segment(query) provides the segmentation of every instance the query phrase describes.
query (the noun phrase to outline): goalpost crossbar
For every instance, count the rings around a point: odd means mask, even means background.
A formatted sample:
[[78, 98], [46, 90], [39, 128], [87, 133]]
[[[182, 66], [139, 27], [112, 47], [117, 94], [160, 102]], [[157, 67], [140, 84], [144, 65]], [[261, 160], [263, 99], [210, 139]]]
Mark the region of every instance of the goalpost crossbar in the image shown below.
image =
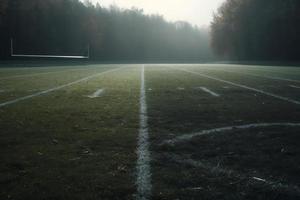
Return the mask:
[[11, 39], [11, 53], [10, 51], [11, 57], [21, 57], [38, 58], [60, 58], [77, 59], [89, 59], [89, 54], [90, 52], [89, 45], [87, 50], [88, 54], [87, 56], [78, 55], [74, 56], [62, 55], [51, 55], [35, 54], [15, 54], [14, 52], [13, 43], [13, 39]]

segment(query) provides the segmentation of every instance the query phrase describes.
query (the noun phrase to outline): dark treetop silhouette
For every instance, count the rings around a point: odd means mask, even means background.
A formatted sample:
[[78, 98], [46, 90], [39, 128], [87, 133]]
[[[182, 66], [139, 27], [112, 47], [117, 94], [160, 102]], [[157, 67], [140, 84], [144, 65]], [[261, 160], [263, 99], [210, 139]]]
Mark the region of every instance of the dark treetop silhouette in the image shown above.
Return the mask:
[[279, 61], [296, 60], [300, 60], [300, 0], [227, 0], [219, 9], [215, 15], [211, 26], [212, 30], [212, 45], [215, 52], [220, 56], [227, 59], [248, 60], [274, 60]]
[[174, 23], [166, 22], [161, 16], [155, 15], [145, 15], [142, 10], [137, 9], [123, 10], [113, 6], [108, 9], [102, 7], [98, 4], [94, 5], [88, 2], [83, 3], [77, 0], [1, 0], [0, 5], [0, 24], [1, 30], [0, 34], [1, 43], [0, 58], [8, 58], [10, 54], [10, 38], [14, 38], [14, 49], [15, 53], [24, 54], [41, 54], [70, 55], [87, 54], [87, 45], [90, 45], [90, 53], [91, 59], [112, 60], [118, 60], [122, 61], [131, 60], [162, 60], [195, 61], [211, 59], [212, 56], [209, 45], [209, 31], [200, 29], [185, 22], [178, 22]]

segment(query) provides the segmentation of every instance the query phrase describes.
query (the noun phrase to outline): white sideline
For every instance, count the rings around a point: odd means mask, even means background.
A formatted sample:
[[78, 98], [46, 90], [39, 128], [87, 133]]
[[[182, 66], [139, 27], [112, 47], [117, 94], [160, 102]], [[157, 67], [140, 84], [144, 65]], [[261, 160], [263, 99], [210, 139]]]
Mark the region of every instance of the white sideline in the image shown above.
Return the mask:
[[252, 70], [256, 71], [254, 70], [258, 71], [269, 72], [273, 72], [281, 74], [290, 75], [294, 73], [295, 72], [290, 71], [288, 72], [284, 72], [276, 70], [275, 71], [271, 71], [267, 69], [255, 68], [247, 68]]
[[87, 96], [87, 97], [92, 98], [96, 98], [100, 96], [104, 91], [104, 89], [100, 89], [96, 90], [93, 94]]
[[207, 135], [209, 134], [222, 132], [236, 130], [241, 129], [259, 128], [264, 127], [281, 126], [296, 127], [300, 126], [300, 123], [253, 123], [255, 124], [250, 124], [234, 126], [230, 126], [226, 127], [204, 130], [200, 132], [189, 134], [182, 135], [174, 138], [174, 139], [164, 141], [162, 144], [171, 144], [171, 145], [186, 141], [188, 141], [195, 137], [200, 136]]
[[0, 103], [0, 108], [3, 107], [19, 102], [25, 100], [42, 95], [58, 90], [59, 90], [66, 87], [71, 86], [75, 84], [77, 84], [81, 82], [86, 81], [88, 80], [104, 74], [115, 71], [122, 69], [120, 68], [115, 68], [117, 69], [107, 70], [107, 71], [96, 74], [89, 76], [86, 77], [69, 83], [62, 85], [46, 90], [39, 92], [26, 96], [22, 97], [12, 100], [2, 103]]
[[289, 86], [293, 88], [300, 89], [300, 86], [290, 85]]
[[42, 75], [55, 73], [59, 73], [63, 72], [72, 71], [87, 70], [87, 68], [84, 68], [80, 69], [69, 69], [57, 71], [46, 72], [34, 73], [24, 74], [11, 76], [5, 77], [0, 77], [0, 80], [6, 80], [16, 78], [28, 77]]
[[136, 181], [137, 191], [136, 199], [139, 200], [145, 200], [150, 199], [152, 187], [151, 182], [150, 160], [149, 141], [148, 125], [147, 106], [146, 102], [145, 79], [144, 70], [145, 66], [143, 64], [141, 72], [141, 77], [140, 100], [140, 120], [139, 124], [140, 126], [138, 138], [137, 157], [137, 164], [136, 168], [137, 172], [137, 177]]
[[299, 105], [300, 105], [300, 101], [295, 100], [290, 98], [284, 97], [268, 92], [254, 88], [244, 85], [235, 83], [230, 81], [223, 80], [215, 77], [200, 73], [187, 70], [183, 69], [180, 69], [172, 67], [171, 68], [175, 69], [189, 73], [204, 77], [210, 79], [225, 83], [242, 88], [249, 90], [254, 91], [258, 93], [264, 94], [278, 99], [292, 103]]
[[220, 97], [220, 95], [212, 91], [205, 87], [199, 87], [199, 89], [203, 90], [203, 91], [208, 93], [212, 95], [212, 96], [219, 97]]
[[212, 70], [217, 70], [226, 72], [231, 73], [243, 74], [252, 76], [264, 78], [269, 79], [276, 80], [285, 81], [292, 82], [296, 82], [300, 83], [300, 80], [288, 79], [289, 78], [276, 77], [265, 75], [259, 75], [251, 73], [245, 72], [238, 72], [233, 70], [223, 69], [218, 69], [206, 68]]
[[[281, 67], [281, 69], [279, 69], [280, 71], [278, 71], [278, 68], [279, 67], [277, 67], [273, 69], [272, 68], [274, 67], [268, 67], [268, 68], [267, 70], [265, 66], [260, 66], [256, 65], [256, 66], [251, 65], [247, 65], [231, 64], [221, 64], [224, 66], [228, 66], [240, 69], [242, 69], [246, 67], [246, 69], [254, 71], [259, 71], [266, 72], [271, 73], [269, 72], [280, 74], [290, 75], [295, 73], [295, 72], [291, 71], [286, 71], [284, 72], [282, 71], [281, 70], [284, 67]], [[296, 72], [296, 74], [297, 73], [299, 72]]]

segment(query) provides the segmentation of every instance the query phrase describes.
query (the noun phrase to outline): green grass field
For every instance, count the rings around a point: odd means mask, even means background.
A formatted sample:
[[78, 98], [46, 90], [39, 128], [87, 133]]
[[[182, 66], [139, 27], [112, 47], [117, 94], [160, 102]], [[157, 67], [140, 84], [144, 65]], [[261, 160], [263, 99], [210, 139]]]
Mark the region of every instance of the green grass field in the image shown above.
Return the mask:
[[[169, 64], [141, 64], [123, 65], [119, 64], [67, 65], [39, 66], [38, 62], [25, 64], [0, 64], [0, 185], [0, 199], [79, 199], [205, 199], [209, 200], [220, 199], [236, 200], [245, 199], [300, 199], [300, 194], [300, 68], [292, 67], [216, 64]], [[89, 97], [101, 89], [102, 93], [93, 99]], [[150, 174], [142, 173], [147, 166], [150, 170]], [[144, 106], [147, 112], [140, 110]], [[143, 100], [143, 90], [146, 95]], [[143, 155], [148, 152], [149, 157]]]

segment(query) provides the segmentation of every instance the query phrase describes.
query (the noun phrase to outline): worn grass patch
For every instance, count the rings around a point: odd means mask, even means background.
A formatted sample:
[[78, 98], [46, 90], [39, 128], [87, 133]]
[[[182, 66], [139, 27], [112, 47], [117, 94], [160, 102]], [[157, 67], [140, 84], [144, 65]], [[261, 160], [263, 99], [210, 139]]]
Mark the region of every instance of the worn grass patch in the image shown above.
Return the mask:
[[[132, 67], [125, 70], [112, 73], [103, 77], [99, 77], [84, 83], [10, 106], [1, 109], [0, 123], [1, 127], [1, 165], [0, 169], [1, 185], [1, 199], [131, 199], [135, 190], [133, 178], [136, 158], [135, 152], [136, 146], [136, 139], [138, 131], [140, 71], [138, 67]], [[100, 87], [106, 87], [106, 92], [101, 98], [93, 99], [84, 97]]]
[[[299, 148], [297, 144], [299, 128], [293, 128], [287, 127], [279, 128], [255, 129], [232, 132], [225, 134], [215, 135], [196, 138], [183, 144], [179, 143], [173, 146], [161, 145], [165, 140], [174, 138], [181, 135], [197, 132], [203, 130], [235, 125], [269, 122], [299, 122], [300, 116], [300, 107], [293, 104], [237, 87], [226, 84], [190, 74], [181, 71], [171, 70], [167, 66], [155, 67], [157, 66], [148, 67], [147, 76], [148, 87], [152, 89], [148, 91], [150, 123], [150, 131], [152, 135], [153, 166], [154, 192], [154, 199], [278, 199], [298, 199], [297, 189], [296, 194], [283, 187], [276, 190], [272, 184], [268, 185], [255, 182], [251, 178], [256, 176], [285, 183], [292, 186], [299, 186], [299, 169], [297, 164]], [[201, 72], [240, 84], [247, 85], [270, 91], [265, 85], [271, 85], [277, 89], [272, 91], [279, 95], [287, 93], [276, 81], [240, 76], [215, 70], [210, 70], [206, 67], [176, 65], [175, 67]], [[186, 161], [171, 159], [173, 154], [191, 159], [193, 164], [199, 161], [204, 163], [204, 168], [197, 167]], [[216, 98], [193, 88], [201, 86], [206, 87], [222, 96]], [[185, 90], [176, 90], [177, 87], [185, 88]], [[236, 171], [233, 175], [229, 175], [231, 170]], [[284, 168], [285, 160], [289, 167]], [[298, 99], [295, 93], [292, 97]], [[293, 152], [291, 157], [289, 151]]]

